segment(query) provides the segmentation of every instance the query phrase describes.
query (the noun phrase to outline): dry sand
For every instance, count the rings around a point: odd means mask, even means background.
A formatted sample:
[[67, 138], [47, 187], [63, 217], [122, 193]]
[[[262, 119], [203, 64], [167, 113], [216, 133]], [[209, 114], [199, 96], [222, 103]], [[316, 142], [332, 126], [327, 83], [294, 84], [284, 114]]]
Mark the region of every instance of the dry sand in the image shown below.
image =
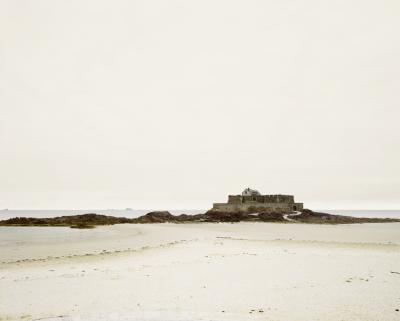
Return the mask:
[[157, 321], [180, 320], [328, 320], [383, 320], [400, 320], [400, 284], [400, 223], [340, 225], [321, 225], [254, 223], [231, 224], [180, 224], [120, 225], [101, 227], [91, 230], [75, 230], [67, 228], [19, 227], [0, 227], [0, 320], [153, 320]]

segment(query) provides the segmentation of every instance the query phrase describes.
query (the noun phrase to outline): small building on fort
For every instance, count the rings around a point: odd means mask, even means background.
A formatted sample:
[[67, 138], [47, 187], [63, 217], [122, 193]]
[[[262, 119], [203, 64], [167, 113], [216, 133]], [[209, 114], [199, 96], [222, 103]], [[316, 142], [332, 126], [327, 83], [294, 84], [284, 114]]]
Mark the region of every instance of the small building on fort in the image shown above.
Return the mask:
[[295, 203], [293, 195], [262, 195], [256, 190], [246, 188], [241, 195], [228, 195], [228, 203], [214, 203], [213, 206], [212, 211], [225, 212], [244, 212], [248, 213], [267, 212], [279, 212], [290, 213], [294, 211], [301, 211], [303, 208], [303, 203]]

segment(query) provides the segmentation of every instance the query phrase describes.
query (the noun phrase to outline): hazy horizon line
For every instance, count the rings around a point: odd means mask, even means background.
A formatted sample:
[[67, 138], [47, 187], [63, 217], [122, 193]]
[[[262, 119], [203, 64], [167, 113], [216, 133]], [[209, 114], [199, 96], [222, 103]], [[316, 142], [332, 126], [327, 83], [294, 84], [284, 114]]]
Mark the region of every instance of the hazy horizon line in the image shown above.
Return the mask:
[[[0, 209], [0, 211], [206, 211], [210, 209], [188, 208], [182, 208], [184, 209], [176, 208], [131, 208], [127, 207], [128, 208], [69, 208], [53, 208], [49, 209], [31, 208], [8, 208]], [[314, 211], [333, 211], [331, 210], [338, 211], [400, 211], [400, 208], [387, 209], [373, 208], [327, 208], [323, 209], [319, 208], [320, 209], [314, 209]]]

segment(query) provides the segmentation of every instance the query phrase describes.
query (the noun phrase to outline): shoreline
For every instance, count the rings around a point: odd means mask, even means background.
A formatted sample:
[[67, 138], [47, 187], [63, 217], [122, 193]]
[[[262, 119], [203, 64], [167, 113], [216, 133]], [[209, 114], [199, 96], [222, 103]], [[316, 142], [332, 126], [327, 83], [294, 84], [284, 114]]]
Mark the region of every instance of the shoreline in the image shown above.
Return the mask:
[[[149, 321], [212, 320], [258, 320], [293, 321], [322, 319], [327, 321], [354, 320], [374, 321], [378, 319], [395, 320], [399, 317], [398, 289], [400, 285], [400, 246], [399, 223], [387, 224], [310, 225], [306, 224], [283, 224], [252, 222], [240, 222], [236, 224], [227, 223], [159, 224], [116, 224], [85, 231], [62, 228], [58, 229], [29, 227], [1, 227], [0, 241], [0, 320], [47, 320], [68, 321], [80, 318], [84, 321], [99, 320]], [[311, 305], [318, 305], [318, 309], [306, 309]]]
[[0, 221], [0, 226], [47, 226], [70, 227], [76, 229], [91, 229], [96, 226], [120, 224], [141, 224], [164, 223], [186, 224], [187, 223], [210, 223], [229, 222], [233, 223], [242, 222], [264, 222], [287, 223], [318, 224], [347, 224], [370, 223], [387, 223], [400, 222], [400, 219], [392, 218], [379, 218], [357, 217], [316, 212], [306, 209], [300, 212], [285, 213], [283, 212], [265, 212], [257, 213], [235, 212], [231, 213], [227, 212], [209, 211], [203, 214], [198, 214], [190, 215], [186, 214], [174, 215], [167, 211], [161, 211], [151, 212], [136, 218], [118, 217], [105, 215], [101, 215], [94, 213], [56, 217], [44, 218], [22, 217], [16, 217]]

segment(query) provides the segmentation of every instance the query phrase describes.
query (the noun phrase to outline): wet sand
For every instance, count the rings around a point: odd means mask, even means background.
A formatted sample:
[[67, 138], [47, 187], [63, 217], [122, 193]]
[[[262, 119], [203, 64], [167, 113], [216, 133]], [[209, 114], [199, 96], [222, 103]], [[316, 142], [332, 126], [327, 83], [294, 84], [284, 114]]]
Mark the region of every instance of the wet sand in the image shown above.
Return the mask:
[[0, 320], [225, 320], [400, 320], [400, 296], [400, 223], [337, 225], [323, 225], [255, 223], [220, 224], [169, 224], [104, 226], [91, 230], [77, 230], [53, 227], [0, 227]]

